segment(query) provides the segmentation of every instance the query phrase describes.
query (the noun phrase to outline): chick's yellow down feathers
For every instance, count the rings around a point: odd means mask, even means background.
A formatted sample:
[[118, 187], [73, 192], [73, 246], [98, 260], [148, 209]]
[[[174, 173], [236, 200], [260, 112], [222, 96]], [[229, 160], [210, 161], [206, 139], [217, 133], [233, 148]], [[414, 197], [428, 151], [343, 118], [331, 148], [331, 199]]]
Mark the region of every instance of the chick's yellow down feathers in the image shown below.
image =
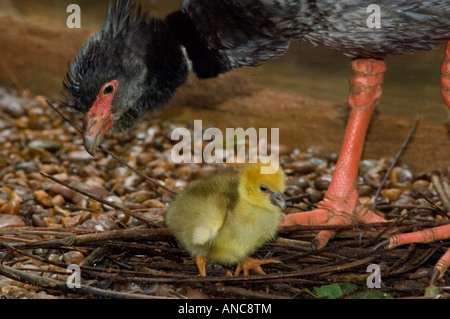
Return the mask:
[[192, 183], [172, 201], [166, 216], [166, 223], [180, 245], [196, 258], [197, 266], [201, 275], [206, 275], [205, 265], [207, 260], [211, 262], [229, 266], [238, 264], [237, 275], [243, 268], [244, 274], [248, 274], [248, 269], [252, 268], [263, 274], [259, 265], [270, 261], [255, 262], [248, 256], [265, 243], [276, 236], [277, 231], [285, 204], [282, 194], [285, 189], [284, 174], [280, 167], [274, 174], [261, 174], [261, 168], [267, 164], [258, 163], [245, 166], [241, 172], [225, 173], [214, 175]]

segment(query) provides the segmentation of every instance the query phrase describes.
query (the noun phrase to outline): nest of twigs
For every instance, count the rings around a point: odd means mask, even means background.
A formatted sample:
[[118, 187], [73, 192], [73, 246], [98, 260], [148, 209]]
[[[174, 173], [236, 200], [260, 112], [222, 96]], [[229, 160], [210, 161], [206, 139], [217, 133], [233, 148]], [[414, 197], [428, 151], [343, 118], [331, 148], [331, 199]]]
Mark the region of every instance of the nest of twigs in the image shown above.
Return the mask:
[[[449, 241], [408, 245], [389, 250], [378, 245], [392, 234], [414, 231], [448, 223], [449, 183], [450, 172], [439, 170], [416, 174], [398, 163], [402, 148], [396, 158], [363, 161], [358, 185], [361, 201], [387, 219], [388, 223], [342, 226], [299, 226], [282, 228], [276, 241], [266, 244], [254, 254], [258, 258], [274, 257], [282, 263], [263, 266], [268, 275], [253, 275], [246, 277], [227, 276], [228, 268], [216, 265], [207, 265], [208, 277], [199, 277], [193, 259], [179, 247], [164, 223], [165, 212], [173, 197], [191, 181], [221, 169], [222, 165], [175, 165], [169, 161], [170, 148], [174, 142], [169, 139], [173, 123], [153, 121], [149, 124], [140, 125], [133, 136], [107, 140], [95, 160], [85, 155], [79, 133], [71, 119], [63, 119], [66, 112], [55, 104], [48, 105], [43, 97], [18, 97], [4, 92], [0, 103], [0, 125], [4, 131], [0, 138], [0, 275], [0, 296], [7, 298], [49, 298], [54, 297], [79, 298], [323, 298], [322, 290], [334, 282], [342, 292], [338, 298], [378, 298], [423, 297], [429, 284], [433, 266], [449, 246]], [[323, 154], [313, 149], [303, 152], [284, 147], [281, 160], [288, 178], [286, 196], [289, 205], [286, 213], [311, 210], [322, 198], [328, 186], [337, 156]], [[337, 236], [323, 249], [313, 250], [310, 244], [316, 234], [323, 229], [337, 230]], [[381, 287], [373, 290], [366, 285], [371, 273], [366, 270], [371, 263], [380, 267]], [[434, 282], [438, 292], [433, 296], [448, 297], [450, 278], [448, 272], [442, 280]], [[77, 264], [81, 275], [80, 288], [71, 288], [66, 284], [74, 278], [67, 266]]]

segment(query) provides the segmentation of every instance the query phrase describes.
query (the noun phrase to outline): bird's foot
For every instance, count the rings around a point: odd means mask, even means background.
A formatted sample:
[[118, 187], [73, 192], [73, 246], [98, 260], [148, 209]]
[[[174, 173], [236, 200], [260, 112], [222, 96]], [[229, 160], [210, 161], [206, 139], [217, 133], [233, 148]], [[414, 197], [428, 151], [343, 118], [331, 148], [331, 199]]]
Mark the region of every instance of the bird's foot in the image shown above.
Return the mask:
[[[433, 242], [439, 240], [450, 239], [450, 224], [440, 226], [419, 231], [410, 233], [400, 234], [395, 235], [389, 238], [389, 245], [385, 248], [391, 249], [401, 245], [413, 243], [428, 243]], [[445, 254], [441, 258], [437, 263], [434, 268], [433, 279], [441, 279], [444, 275], [450, 265], [450, 247]]]
[[248, 276], [250, 270], [254, 270], [259, 273], [259, 274], [264, 275], [266, 274], [261, 267], [261, 265], [271, 263], [279, 263], [281, 262], [275, 259], [271, 259], [259, 260], [248, 257], [238, 264], [235, 271], [234, 276], [239, 276], [242, 270], [244, 276]]
[[[359, 201], [357, 193], [355, 189], [350, 195], [344, 198], [335, 197], [331, 195], [326, 194], [324, 200], [318, 203], [318, 208], [312, 211], [286, 215], [285, 219], [282, 222], [282, 226], [299, 225], [346, 225], [355, 224], [359, 222], [368, 224], [373, 223], [386, 222], [386, 220], [372, 212], [361, 204]], [[313, 249], [320, 249], [326, 246], [329, 240], [334, 237], [336, 231], [326, 230], [322, 230], [317, 235], [311, 244]]]

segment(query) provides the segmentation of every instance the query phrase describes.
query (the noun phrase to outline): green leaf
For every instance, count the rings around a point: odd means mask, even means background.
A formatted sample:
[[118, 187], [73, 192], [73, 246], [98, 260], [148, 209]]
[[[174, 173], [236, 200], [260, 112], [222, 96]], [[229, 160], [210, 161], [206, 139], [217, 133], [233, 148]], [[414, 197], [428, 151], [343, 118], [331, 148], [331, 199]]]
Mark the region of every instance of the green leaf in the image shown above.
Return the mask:
[[366, 287], [361, 290], [356, 285], [350, 284], [340, 284], [335, 283], [331, 284], [318, 287], [313, 287], [317, 298], [321, 298], [334, 299], [342, 297], [342, 296], [347, 299], [390, 299], [393, 297], [376, 289], [370, 289]]
[[429, 297], [433, 297], [439, 294], [439, 290], [437, 286], [433, 285], [430, 285], [430, 286], [426, 288], [425, 292], [425, 296]]
[[[348, 291], [354, 289], [355, 285], [344, 284], [342, 285], [343, 287], [336, 283], [332, 283], [334, 284], [325, 285], [320, 287], [314, 287], [314, 290], [319, 298], [323, 298], [334, 299], [341, 297], [344, 293], [344, 291]], [[354, 287], [349, 287], [352, 286]]]

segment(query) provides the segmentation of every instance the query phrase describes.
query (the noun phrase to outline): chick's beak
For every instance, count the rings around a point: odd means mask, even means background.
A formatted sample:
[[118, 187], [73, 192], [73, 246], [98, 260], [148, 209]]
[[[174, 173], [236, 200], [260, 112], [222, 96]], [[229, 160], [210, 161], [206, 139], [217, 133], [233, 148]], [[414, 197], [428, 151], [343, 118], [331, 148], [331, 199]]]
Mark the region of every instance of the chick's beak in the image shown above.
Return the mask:
[[283, 210], [287, 209], [286, 208], [286, 203], [284, 198], [282, 194], [280, 193], [272, 193], [270, 197], [271, 203], [279, 207]]
[[86, 151], [93, 156], [95, 156], [97, 148], [103, 137], [108, 131], [112, 125], [111, 113], [97, 114], [93, 112], [87, 112], [84, 118], [84, 123], [83, 140]]

